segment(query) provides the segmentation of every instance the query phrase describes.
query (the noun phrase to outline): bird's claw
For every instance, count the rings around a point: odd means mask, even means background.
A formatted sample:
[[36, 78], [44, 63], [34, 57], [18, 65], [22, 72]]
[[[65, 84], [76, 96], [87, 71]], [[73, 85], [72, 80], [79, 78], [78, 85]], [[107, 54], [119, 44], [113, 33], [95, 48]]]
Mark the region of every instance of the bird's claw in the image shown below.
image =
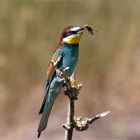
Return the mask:
[[63, 68], [58, 69], [60, 68], [56, 68], [57, 81], [60, 82], [64, 81], [63, 82], [65, 81], [64, 77], [64, 73], [70, 69], [69, 67], [61, 67]]
[[62, 68], [64, 72], [68, 71], [70, 68], [71, 67], [66, 67]]
[[57, 77], [62, 78], [63, 78], [63, 74], [61, 70], [60, 69], [56, 69], [56, 73]]

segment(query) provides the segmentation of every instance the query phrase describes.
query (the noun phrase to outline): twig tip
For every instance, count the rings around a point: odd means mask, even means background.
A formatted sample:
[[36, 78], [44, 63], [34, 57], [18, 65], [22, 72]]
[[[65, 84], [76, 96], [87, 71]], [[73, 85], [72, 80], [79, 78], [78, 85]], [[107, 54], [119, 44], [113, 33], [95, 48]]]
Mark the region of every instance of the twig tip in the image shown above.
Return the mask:
[[110, 112], [111, 114], [111, 111], [107, 111], [105, 112], [104, 112], [100, 114], [99, 114], [96, 116], [101, 118], [109, 114]]

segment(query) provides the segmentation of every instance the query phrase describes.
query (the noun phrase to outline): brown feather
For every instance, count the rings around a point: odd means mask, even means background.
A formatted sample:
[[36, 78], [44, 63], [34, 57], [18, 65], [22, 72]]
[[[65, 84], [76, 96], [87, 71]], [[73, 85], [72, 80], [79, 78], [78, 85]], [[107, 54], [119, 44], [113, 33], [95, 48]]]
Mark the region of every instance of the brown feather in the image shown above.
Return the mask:
[[51, 80], [51, 79], [53, 75], [55, 70], [54, 71], [54, 67], [52, 63], [50, 62], [48, 67], [47, 74], [47, 79], [50, 80]]
[[58, 48], [61, 48], [62, 44], [63, 38], [64, 33], [68, 31], [71, 27], [75, 27], [73, 26], [67, 26], [67, 28], [66, 26], [61, 34], [58, 45]]

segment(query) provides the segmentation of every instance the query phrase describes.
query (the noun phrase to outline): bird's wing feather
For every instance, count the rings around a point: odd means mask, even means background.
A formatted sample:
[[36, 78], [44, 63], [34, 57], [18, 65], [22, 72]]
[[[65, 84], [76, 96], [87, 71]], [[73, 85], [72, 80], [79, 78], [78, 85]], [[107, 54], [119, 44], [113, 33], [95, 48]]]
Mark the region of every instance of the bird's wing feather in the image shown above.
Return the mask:
[[50, 84], [52, 80], [54, 75], [55, 75], [55, 69], [52, 63], [51, 62], [56, 62], [61, 55], [62, 57], [62, 49], [57, 49], [53, 54], [51, 61], [49, 62], [47, 73], [47, 78], [45, 90], [46, 94], [45, 95], [40, 109], [39, 114], [42, 114], [44, 109], [45, 104], [47, 97], [47, 95], [49, 91]]
[[49, 63], [47, 71], [47, 80], [51, 81], [49, 80], [51, 80], [53, 75], [55, 71], [54, 67], [52, 63], [53, 61], [55, 63], [62, 55], [62, 49], [57, 49], [53, 54], [51, 61]]

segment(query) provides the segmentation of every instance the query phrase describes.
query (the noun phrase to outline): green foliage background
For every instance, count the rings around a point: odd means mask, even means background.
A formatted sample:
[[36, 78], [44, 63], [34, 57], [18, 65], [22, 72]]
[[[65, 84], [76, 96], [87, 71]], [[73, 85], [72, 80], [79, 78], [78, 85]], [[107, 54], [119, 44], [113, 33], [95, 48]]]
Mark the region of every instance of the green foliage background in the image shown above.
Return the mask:
[[[100, 139], [110, 139], [114, 138], [127, 139], [140, 138], [139, 131], [140, 126], [137, 125], [140, 114], [137, 107], [140, 105], [139, 93], [140, 89], [140, 28], [140, 0], [131, 0], [97, 0], [81, 0], [83, 1], [75, 0], [71, 1], [57, 0], [48, 1], [30, 0], [8, 0], [4, 1], [0, 0], [0, 4], [0, 117], [1, 115], [0, 122], [2, 126], [0, 129], [0, 139], [6, 140], [19, 139], [33, 139], [36, 133], [37, 124], [39, 119], [37, 113], [44, 94], [44, 89], [47, 65], [52, 53], [56, 48], [61, 33], [64, 27], [70, 25], [74, 25], [81, 26], [88, 23], [94, 27], [99, 32], [93, 37], [85, 33], [80, 44], [80, 56], [77, 71], [77, 80], [82, 82], [84, 86], [80, 94], [76, 107], [78, 114], [88, 116], [103, 111], [110, 110], [113, 112], [111, 116], [96, 124], [96, 127], [92, 128], [82, 137], [90, 140], [94, 137]], [[57, 132], [56, 137], [62, 139], [63, 137], [63, 130], [60, 130], [60, 125], [65, 119], [67, 104], [67, 98], [61, 95], [57, 101], [52, 114], [52, 119], [54, 115], [59, 123], [52, 127], [47, 134], [42, 138], [53, 138], [50, 133]], [[82, 133], [78, 133], [75, 137], [79, 139]], [[54, 122], [53, 118], [50, 122]], [[107, 128], [105, 124], [109, 124]]]

